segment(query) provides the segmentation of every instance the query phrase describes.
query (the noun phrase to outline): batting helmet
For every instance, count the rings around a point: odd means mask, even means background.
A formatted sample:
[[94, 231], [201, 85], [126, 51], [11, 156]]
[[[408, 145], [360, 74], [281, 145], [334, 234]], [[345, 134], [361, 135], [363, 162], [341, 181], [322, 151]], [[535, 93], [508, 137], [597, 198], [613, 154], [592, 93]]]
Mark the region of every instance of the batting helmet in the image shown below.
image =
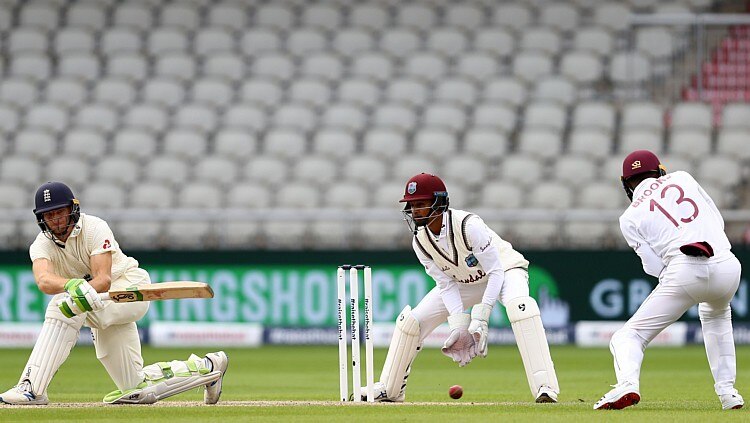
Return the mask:
[[445, 198], [447, 204], [447, 199], [448, 195], [446, 187], [443, 181], [438, 177], [434, 175], [425, 173], [421, 173], [414, 176], [407, 182], [403, 198], [398, 202], [407, 202], [421, 200], [437, 199], [438, 197]]
[[660, 162], [657, 156], [652, 152], [648, 150], [636, 150], [629, 154], [623, 161], [621, 181], [628, 197], [632, 200], [633, 191], [626, 181], [634, 176], [649, 173], [655, 173], [659, 176], [666, 175], [666, 168]]
[[70, 221], [69, 225], [74, 225], [80, 219], [80, 209], [79, 202], [75, 197], [72, 191], [68, 186], [61, 182], [47, 182], [37, 189], [35, 196], [35, 208], [33, 211], [36, 217], [38, 224], [44, 233], [48, 234], [49, 230], [43, 219], [43, 213], [69, 206], [71, 207]]

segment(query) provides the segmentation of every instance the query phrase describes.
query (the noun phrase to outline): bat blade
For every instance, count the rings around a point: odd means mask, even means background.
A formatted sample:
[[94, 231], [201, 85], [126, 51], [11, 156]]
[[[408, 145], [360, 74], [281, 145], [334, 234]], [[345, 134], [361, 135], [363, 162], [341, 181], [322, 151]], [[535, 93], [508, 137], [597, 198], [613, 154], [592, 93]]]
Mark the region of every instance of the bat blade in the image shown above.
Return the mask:
[[110, 291], [106, 294], [107, 298], [115, 302], [121, 303], [128, 302], [161, 300], [195, 298], [213, 298], [214, 294], [210, 286], [206, 283], [190, 281], [175, 281], [171, 282], [153, 283], [149, 285], [140, 286], [125, 290], [114, 290]]

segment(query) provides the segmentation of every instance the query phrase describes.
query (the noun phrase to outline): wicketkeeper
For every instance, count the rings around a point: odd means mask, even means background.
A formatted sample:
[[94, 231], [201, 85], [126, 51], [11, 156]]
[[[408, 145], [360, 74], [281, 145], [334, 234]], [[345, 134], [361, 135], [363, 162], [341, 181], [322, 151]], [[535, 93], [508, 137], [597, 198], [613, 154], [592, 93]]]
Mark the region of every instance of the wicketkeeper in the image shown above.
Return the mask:
[[[427, 294], [413, 310], [407, 305], [397, 318], [395, 330], [379, 382], [375, 383], [376, 401], [403, 401], [410, 368], [425, 338], [439, 325], [447, 320], [451, 331], [442, 348], [444, 354], [465, 367], [476, 355], [487, 357], [488, 322], [492, 310], [497, 301], [505, 306], [522, 358], [531, 392], [536, 401], [542, 403], [557, 402], [559, 387], [537, 304], [529, 294], [527, 260], [485, 224], [479, 216], [465, 211], [449, 208], [448, 193], [442, 180], [434, 175], [422, 173], [413, 177], [407, 182], [404, 195], [400, 202], [405, 202], [404, 217], [414, 234], [413, 249], [429, 275], [435, 280], [437, 286]], [[471, 314], [463, 312], [471, 307]]]
[[218, 402], [222, 389], [222, 380], [228, 366], [228, 358], [223, 351], [208, 354], [203, 358], [192, 355], [185, 361], [160, 362], [144, 367], [136, 322], [147, 313], [149, 302], [116, 303], [102, 300], [97, 292], [107, 292], [110, 288], [122, 289], [151, 283], [148, 273], [139, 267], [138, 262], [121, 251], [107, 223], [98, 217], [80, 213], [79, 202], [69, 187], [60, 182], [47, 182], [36, 191], [34, 212], [41, 231], [30, 248], [34, 276], [40, 291], [54, 296], [47, 307], [41, 332], [16, 386], [0, 394], [0, 403], [24, 405], [44, 405], [48, 403], [47, 389], [52, 379], [73, 348], [83, 325], [90, 326], [97, 356], [118, 389], [103, 398], [106, 403], [153, 403], [161, 399], [201, 386], [205, 386], [204, 401], [209, 405]]

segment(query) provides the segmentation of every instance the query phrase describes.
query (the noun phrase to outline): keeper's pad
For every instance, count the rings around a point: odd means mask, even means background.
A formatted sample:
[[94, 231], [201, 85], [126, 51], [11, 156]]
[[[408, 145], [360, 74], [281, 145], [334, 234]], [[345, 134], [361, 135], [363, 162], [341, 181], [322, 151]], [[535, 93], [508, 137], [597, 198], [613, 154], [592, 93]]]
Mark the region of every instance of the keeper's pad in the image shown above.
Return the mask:
[[386, 358], [380, 380], [385, 386], [387, 396], [389, 400], [402, 401], [411, 364], [420, 349], [420, 332], [419, 323], [413, 316], [411, 312], [411, 307], [407, 305], [402, 311], [398, 317], [396, 322], [396, 326]]
[[559, 387], [553, 363], [551, 357], [538, 306], [534, 298], [526, 296], [513, 299], [506, 304], [506, 309], [514, 334], [527, 376], [532, 395], [536, 398], [541, 387], [546, 386], [559, 394]]
[[83, 321], [83, 317], [62, 320], [54, 318], [46, 318], [28, 361], [18, 382], [29, 380], [33, 394], [40, 396], [44, 395], [53, 377], [67, 357], [78, 339], [78, 334]]
[[221, 371], [210, 371], [202, 359], [193, 354], [185, 361], [160, 362], [144, 367], [145, 380], [135, 388], [126, 391], [116, 390], [104, 397], [103, 402], [113, 404], [151, 404], [174, 395], [211, 383], [221, 377]]

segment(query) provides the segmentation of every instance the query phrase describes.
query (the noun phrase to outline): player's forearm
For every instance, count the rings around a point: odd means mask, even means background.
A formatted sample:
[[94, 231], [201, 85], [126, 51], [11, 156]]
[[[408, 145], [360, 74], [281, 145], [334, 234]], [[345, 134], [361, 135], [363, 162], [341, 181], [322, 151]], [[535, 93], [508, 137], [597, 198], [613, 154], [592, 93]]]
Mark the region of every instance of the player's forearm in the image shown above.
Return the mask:
[[101, 274], [93, 277], [88, 283], [98, 292], [106, 292], [110, 290], [111, 284], [111, 274]]
[[49, 295], [53, 295], [61, 293], [65, 291], [64, 286], [67, 281], [68, 280], [64, 278], [51, 272], [44, 272], [37, 275], [36, 280], [38, 286], [40, 290], [44, 293]]

